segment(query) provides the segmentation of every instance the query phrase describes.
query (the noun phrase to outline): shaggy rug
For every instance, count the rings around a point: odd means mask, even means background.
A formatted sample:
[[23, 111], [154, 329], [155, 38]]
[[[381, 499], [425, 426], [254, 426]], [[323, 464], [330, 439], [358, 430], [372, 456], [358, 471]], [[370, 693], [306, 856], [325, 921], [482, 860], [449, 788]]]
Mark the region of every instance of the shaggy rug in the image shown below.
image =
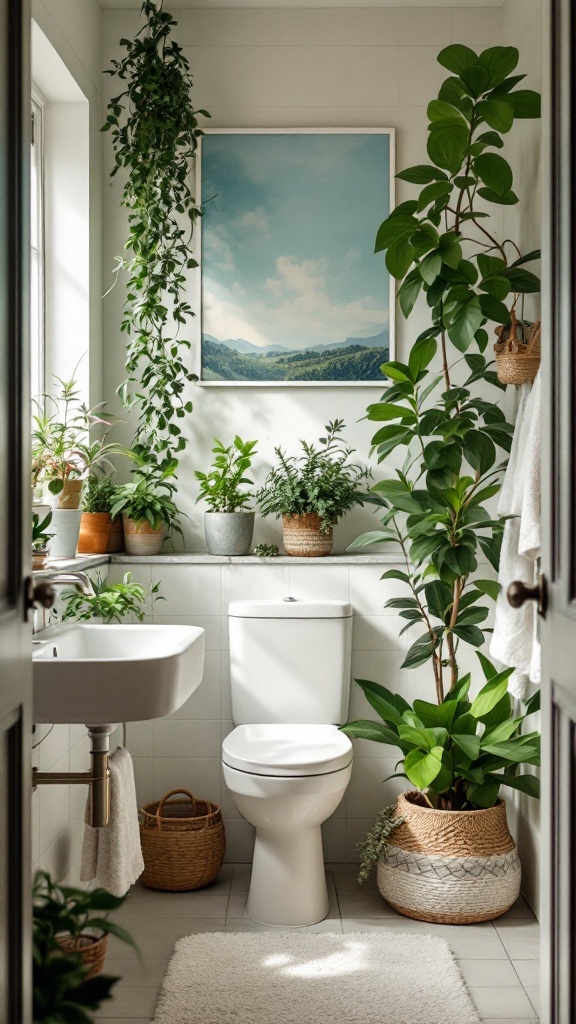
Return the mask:
[[355, 933], [351, 934], [290, 932], [204, 933], [179, 939], [167, 971], [153, 1024], [481, 1024], [446, 940], [437, 937], [393, 934]]

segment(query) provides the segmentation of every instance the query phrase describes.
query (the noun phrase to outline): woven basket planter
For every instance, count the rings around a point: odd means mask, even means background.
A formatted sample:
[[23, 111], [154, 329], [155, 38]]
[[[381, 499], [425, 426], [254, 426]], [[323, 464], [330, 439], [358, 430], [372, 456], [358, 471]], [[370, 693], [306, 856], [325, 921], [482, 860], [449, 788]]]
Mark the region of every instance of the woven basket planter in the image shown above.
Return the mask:
[[[139, 828], [145, 868], [141, 880], [149, 888], [168, 891], [187, 891], [201, 888], [210, 884], [217, 877], [223, 862], [225, 850], [225, 832], [220, 807], [214, 803], [197, 799], [186, 788], [169, 791], [160, 801], [145, 805], [139, 812], [144, 816]], [[186, 799], [167, 802], [175, 794], [184, 794]]]
[[501, 801], [493, 808], [475, 811], [439, 811], [411, 802], [418, 794], [406, 793], [398, 798], [395, 816], [405, 818], [404, 823], [394, 831], [386, 856], [379, 861], [377, 879], [380, 892], [395, 910], [408, 917], [435, 923], [464, 924], [491, 920], [505, 914], [520, 894], [521, 868], [515, 844], [507, 825], [505, 801]]
[[507, 385], [519, 385], [533, 382], [539, 369], [541, 357], [541, 328], [540, 321], [532, 325], [527, 326], [517, 321], [514, 311], [511, 311], [511, 324], [507, 327], [501, 326], [495, 330], [499, 340], [494, 346], [497, 374], [500, 382]]
[[304, 557], [320, 557], [330, 555], [333, 544], [333, 532], [325, 533], [320, 532], [321, 518], [313, 513], [300, 515], [283, 516], [283, 542], [285, 553], [289, 555]]
[[99, 936], [83, 933], [76, 940], [68, 935], [55, 936], [59, 944], [65, 952], [80, 954], [84, 965], [90, 968], [87, 979], [103, 972], [109, 936], [107, 932]]

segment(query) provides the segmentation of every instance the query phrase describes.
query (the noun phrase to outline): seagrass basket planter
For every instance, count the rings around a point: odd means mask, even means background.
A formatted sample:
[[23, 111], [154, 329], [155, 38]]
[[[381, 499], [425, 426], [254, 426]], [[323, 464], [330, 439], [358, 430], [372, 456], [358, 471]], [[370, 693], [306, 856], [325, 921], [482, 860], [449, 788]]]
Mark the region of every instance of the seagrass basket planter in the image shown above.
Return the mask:
[[56, 936], [57, 942], [65, 952], [79, 954], [84, 965], [90, 969], [85, 979], [91, 978], [103, 972], [108, 943], [109, 934], [105, 933], [98, 936], [83, 932], [78, 938], [74, 938], [70, 935], [64, 934]]
[[384, 857], [378, 863], [377, 880], [380, 893], [395, 910], [408, 917], [429, 922], [447, 924], [466, 924], [491, 920], [505, 914], [520, 894], [521, 868], [516, 846], [508, 828], [505, 802], [500, 800], [495, 807], [474, 811], [440, 811], [415, 803], [419, 793], [404, 793], [398, 799], [394, 817], [404, 817], [404, 823], [395, 830]]
[[309, 513], [298, 515], [283, 515], [283, 544], [286, 555], [305, 557], [322, 557], [330, 554], [333, 546], [333, 530], [323, 534], [320, 529], [321, 523], [321, 517], [314, 513]]
[[[161, 800], [144, 805], [139, 811], [143, 818], [140, 824], [141, 847], [145, 866], [141, 879], [145, 886], [154, 889], [168, 891], [185, 891], [199, 889], [210, 884], [217, 877], [223, 862], [225, 850], [225, 831], [220, 807], [215, 803], [198, 799], [187, 789], [176, 789], [166, 794]], [[185, 799], [171, 800], [177, 794], [183, 794]]]
[[539, 369], [541, 357], [541, 326], [540, 321], [534, 324], [526, 324], [517, 320], [513, 309], [510, 324], [495, 329], [499, 340], [494, 346], [497, 374], [500, 382], [507, 385], [519, 385], [533, 382]]

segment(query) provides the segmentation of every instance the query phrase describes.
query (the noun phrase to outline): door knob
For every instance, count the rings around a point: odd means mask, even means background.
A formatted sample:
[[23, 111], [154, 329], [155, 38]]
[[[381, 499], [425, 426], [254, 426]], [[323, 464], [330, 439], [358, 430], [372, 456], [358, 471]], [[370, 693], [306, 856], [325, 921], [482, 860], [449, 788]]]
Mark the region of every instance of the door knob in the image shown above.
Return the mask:
[[514, 581], [507, 587], [507, 598], [510, 605], [514, 608], [520, 608], [528, 601], [536, 601], [539, 614], [543, 617], [545, 616], [547, 604], [547, 594], [546, 581], [544, 575], [540, 573], [536, 585], [530, 586], [520, 581]]
[[48, 609], [53, 606], [55, 599], [55, 591], [52, 585], [46, 580], [41, 580], [34, 585], [32, 578], [29, 576], [25, 583], [26, 605], [26, 609], [31, 609], [38, 605]]

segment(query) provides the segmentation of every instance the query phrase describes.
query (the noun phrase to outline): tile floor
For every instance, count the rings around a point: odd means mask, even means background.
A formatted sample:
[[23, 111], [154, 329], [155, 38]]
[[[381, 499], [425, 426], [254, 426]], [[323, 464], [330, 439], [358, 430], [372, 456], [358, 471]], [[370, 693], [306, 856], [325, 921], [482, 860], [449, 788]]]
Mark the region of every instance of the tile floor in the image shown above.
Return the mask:
[[[326, 865], [331, 903], [328, 918], [307, 931], [375, 931], [420, 932], [445, 936], [457, 959], [483, 1024], [538, 1024], [539, 934], [538, 924], [526, 903], [521, 898], [507, 915], [495, 922], [469, 926], [428, 925], [399, 916], [382, 900], [373, 881], [358, 887], [355, 866], [350, 864]], [[245, 906], [251, 866], [226, 864], [214, 885], [201, 891], [179, 894], [155, 892], [136, 885], [116, 919], [129, 930], [139, 944], [143, 960], [142, 966], [130, 947], [111, 936], [106, 972], [121, 977], [112, 1000], [102, 1006], [97, 1020], [111, 1024], [146, 1024], [152, 1020], [166, 967], [178, 938], [203, 931], [250, 931], [263, 929], [246, 917]]]

